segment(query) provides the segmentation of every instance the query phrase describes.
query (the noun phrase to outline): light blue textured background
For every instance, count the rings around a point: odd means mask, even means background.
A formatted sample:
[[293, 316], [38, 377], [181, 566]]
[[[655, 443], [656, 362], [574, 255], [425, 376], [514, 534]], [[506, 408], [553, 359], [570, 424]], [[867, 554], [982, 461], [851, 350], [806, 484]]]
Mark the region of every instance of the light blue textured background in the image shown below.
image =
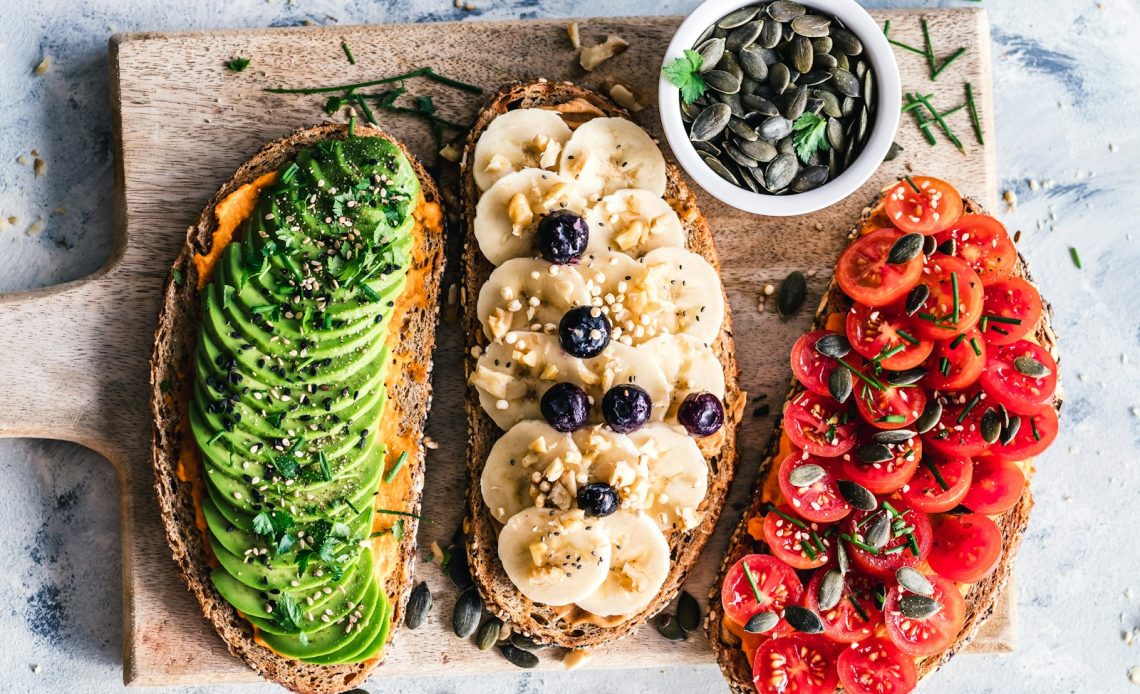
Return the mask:
[[[1000, 186], [1019, 198], [1018, 210], [1001, 215], [1010, 227], [1025, 231], [1021, 244], [1056, 311], [1067, 379], [1062, 435], [1042, 462], [1035, 483], [1037, 506], [1018, 560], [1021, 648], [1007, 657], [959, 657], [921, 688], [926, 692], [1140, 692], [1128, 679], [1128, 669], [1140, 665], [1140, 644], [1128, 646], [1123, 634], [1140, 626], [1140, 409], [1140, 311], [1136, 311], [1140, 261], [1132, 230], [1140, 216], [1140, 140], [1135, 119], [1140, 112], [1140, 4], [1135, 0], [984, 0], [992, 19]], [[695, 1], [475, 0], [475, 11], [457, 10], [449, 0], [358, 1], [310, 0], [183, 0], [1, 0], [0, 22], [0, 217], [16, 216], [15, 226], [0, 225], [0, 292], [43, 286], [81, 277], [102, 265], [112, 240], [112, 161], [106, 42], [111, 32], [295, 25], [302, 21], [360, 23], [686, 13]], [[120, 690], [121, 626], [117, 493], [111, 466], [79, 446], [45, 441], [0, 440], [0, 540], [3, 568], [0, 572], [0, 691], [105, 692]], [[725, 691], [716, 668], [709, 666], [619, 673], [529, 674], [372, 682], [367, 690], [481, 693], [548, 691], [647, 693]], [[40, 179], [16, 159], [37, 147], [48, 167]], [[865, 4], [880, 7], [972, 4], [882, 0]], [[31, 72], [45, 52], [55, 61], [50, 73], [36, 78]], [[1077, 270], [1069, 259], [1069, 245], [1079, 248], [1085, 269]], [[36, 219], [45, 220], [44, 232], [30, 237], [25, 228]], [[232, 687], [222, 691], [278, 691], [262, 687]]]

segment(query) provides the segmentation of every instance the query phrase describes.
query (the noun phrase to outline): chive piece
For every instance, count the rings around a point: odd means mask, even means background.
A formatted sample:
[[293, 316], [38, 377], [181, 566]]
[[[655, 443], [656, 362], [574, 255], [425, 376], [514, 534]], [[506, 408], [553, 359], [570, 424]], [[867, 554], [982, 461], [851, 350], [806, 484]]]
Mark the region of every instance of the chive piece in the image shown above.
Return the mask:
[[375, 302], [380, 301], [381, 298], [379, 294], [366, 283], [362, 283], [360, 286], [362, 292], [370, 301]]
[[1009, 335], [1009, 331], [1004, 329], [1000, 327], [993, 327], [992, 329], [993, 331], [998, 333], [1002, 335]]
[[935, 78], [936, 71], [934, 52], [929, 32], [928, 22], [924, 17], [921, 21], [921, 25], [924, 41], [925, 52], [932, 80]]
[[879, 361], [887, 359], [906, 349], [906, 345], [899, 344], [889, 349], [885, 349], [876, 357], [874, 361]]
[[921, 554], [915, 537], [913, 533], [907, 535], [907, 544], [912, 553], [912, 555], [919, 558]]
[[445, 77], [434, 72], [432, 68], [427, 66], [396, 75], [371, 81], [325, 87], [309, 88], [267, 88], [263, 90], [270, 93], [287, 94], [311, 94], [337, 92], [394, 83], [417, 77], [425, 77], [434, 81], [466, 91], [477, 94], [484, 92], [480, 87]]
[[889, 501], [884, 500], [881, 505], [891, 513], [894, 517], [900, 517], [905, 514], [900, 513]]
[[841, 538], [847, 541], [854, 546], [862, 550], [877, 556], [880, 553], [879, 550], [856, 539], [848, 534], [845, 533], [840, 535]]
[[361, 94], [353, 94], [354, 99], [361, 109], [367, 121], [371, 124], [378, 125], [378, 123], [372, 111], [369, 107]]
[[1081, 260], [1077, 248], [1070, 246], [1069, 249], [1070, 255], [1073, 263], [1077, 269], [1082, 269]]
[[[404, 516], [418, 519], [422, 516], [408, 512], [407, 512], [376, 508], [375, 511], [380, 514]], [[350, 507], [356, 510], [354, 506], [353, 507], [346, 498], [346, 503], [349, 503]]]
[[287, 451], [290, 455], [291, 454], [295, 453], [305, 441], [304, 437], [298, 437]]
[[960, 313], [960, 305], [959, 282], [956, 272], [951, 272], [951, 279], [953, 302], [952, 319], [952, 323], [956, 325], [959, 323]]
[[769, 506], [768, 512], [775, 513], [785, 520], [802, 529], [807, 529], [806, 523], [781, 511], [773, 506]]
[[888, 38], [888, 43], [892, 45], [915, 53], [921, 55], [926, 55], [925, 51], [920, 49], [898, 41], [893, 40]]
[[977, 356], [981, 356], [982, 352], [978, 339], [975, 337], [970, 339], [970, 344], [972, 349]]
[[347, 506], [355, 513], [359, 515], [361, 511], [352, 503], [351, 499], [345, 498], [344, 501]]
[[908, 183], [915, 193], [921, 195], [922, 193], [921, 189], [920, 189], [909, 175], [905, 175], [904, 178], [907, 183]]
[[889, 37], [889, 34], [891, 23], [889, 19], [885, 21], [883, 29], [883, 33], [885, 37]]
[[223, 431], [217, 431], [207, 442], [208, 445], [212, 445], [222, 438], [225, 432]]
[[817, 555], [815, 551], [812, 547], [808, 540], [800, 540], [800, 546], [803, 552], [807, 555], [809, 559], [813, 561], [817, 559]]
[[[900, 113], [905, 113], [921, 106], [920, 102], [912, 100], [901, 108]], [[933, 98], [933, 94], [928, 94], [925, 98]]]
[[893, 547], [882, 550], [884, 555], [891, 555], [900, 553], [906, 548], [902, 545]]
[[355, 135], [355, 131], [356, 119], [354, 115], [350, 115], [349, 120], [347, 134], [348, 139], [352, 139]]
[[918, 345], [921, 341], [911, 335], [907, 332], [900, 329], [896, 331], [900, 337], [907, 342], [913, 345]]
[[341, 47], [351, 65], [355, 65], [356, 63], [355, 59], [351, 50], [347, 42], [342, 42]]
[[391, 483], [399, 471], [404, 465], [408, 457], [407, 451], [402, 451], [392, 468], [385, 473], [383, 480], [386, 483]]
[[953, 341], [949, 345], [951, 349], [955, 349], [964, 341], [966, 337], [965, 333], [961, 333], [955, 337]]
[[979, 144], [985, 145], [982, 127], [978, 114], [974, 98], [972, 84], [968, 82], [965, 84], [966, 96], [966, 100], [969, 110], [973, 127]]
[[747, 561], [743, 561], [741, 564], [744, 573], [750, 585], [755, 598], [758, 603], [764, 602], [763, 600], [754, 576], [748, 566]]
[[997, 315], [987, 314], [982, 317], [990, 322], [1011, 324], [1012, 325], [1019, 325], [1023, 322], [1020, 318], [1008, 317]]
[[1035, 441], [1040, 441], [1041, 437], [1037, 429], [1036, 425], [1036, 421], [1035, 417], [1030, 419], [1031, 430], [1033, 437]]
[[863, 621], [869, 621], [869, 616], [864, 609], [859, 603], [853, 594], [849, 594], [847, 598]]
[[951, 364], [950, 360], [946, 357], [941, 357], [939, 367], [940, 372], [944, 377], [948, 376], [951, 368]]
[[948, 125], [941, 114], [933, 107], [930, 101], [920, 94], [915, 97], [924, 105], [946, 136], [960, 151], [965, 152], [964, 146]]
[[983, 315], [980, 320], [978, 326], [980, 332], [984, 333], [987, 329], [989, 323], [989, 319], [987, 316]]
[[921, 462], [928, 468], [938, 485], [945, 491], [949, 491], [949, 486], [937, 468], [934, 463], [924, 457]]
[[333, 477], [331, 469], [324, 451], [318, 451], [318, 461], [323, 481], [331, 481]]
[[914, 95], [907, 93], [906, 97], [909, 103], [916, 107], [913, 111], [916, 123], [922, 132], [924, 137], [928, 143], [932, 146], [936, 145], [937, 141], [934, 137], [933, 133], [930, 131], [929, 122], [917, 107], [921, 105], [920, 101], [914, 98]]
[[890, 423], [902, 423], [906, 421], [906, 416], [897, 414], [892, 414], [876, 419], [877, 422]]
[[956, 106], [942, 112], [943, 117], [950, 115], [966, 108], [967, 104], [964, 102]]
[[966, 51], [966, 47], [961, 47], [943, 62], [933, 73], [931, 77], [932, 80], [936, 80], [939, 75], [952, 63], [964, 54]]
[[837, 357], [836, 360], [843, 366], [853, 373], [853, 375], [859, 378], [869, 385], [877, 390], [885, 390], [884, 384], [876, 378], [864, 374], [843, 359]]
[[424, 75], [427, 79], [471, 93], [476, 94], [483, 94], [483, 89], [475, 85], [467, 83], [440, 75], [429, 68], [427, 73]]
[[811, 537], [813, 544], [819, 553], [822, 554], [826, 551], [821, 539], [818, 533], [814, 529], [811, 532]]
[[969, 413], [977, 404], [980, 400], [983, 393], [979, 392], [972, 398], [956, 419], [957, 424], [961, 424]]

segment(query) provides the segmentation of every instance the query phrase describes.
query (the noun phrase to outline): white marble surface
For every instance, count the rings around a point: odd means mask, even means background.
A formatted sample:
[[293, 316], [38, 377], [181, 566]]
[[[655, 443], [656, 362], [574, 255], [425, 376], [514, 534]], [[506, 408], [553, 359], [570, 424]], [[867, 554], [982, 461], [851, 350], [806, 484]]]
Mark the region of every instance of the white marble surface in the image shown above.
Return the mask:
[[[1059, 440], [1041, 462], [1035, 485], [1037, 506], [1018, 560], [1021, 647], [1010, 657], [959, 657], [921, 688], [925, 692], [1140, 692], [1128, 679], [1129, 668], [1140, 666], [1140, 644], [1128, 645], [1123, 634], [1140, 626], [1140, 558], [1136, 530], [1140, 525], [1140, 311], [1135, 310], [1140, 261], [1133, 230], [1139, 217], [1140, 7], [1136, 0], [983, 0], [992, 19], [1001, 187], [1017, 194], [1018, 208], [1002, 215], [1008, 226], [1024, 230], [1021, 244], [1054, 307], [1064, 355], [1067, 398]], [[112, 237], [112, 163], [106, 37], [117, 31], [294, 25], [302, 21], [354, 23], [687, 12], [694, 0], [474, 0], [475, 11], [457, 10], [450, 1], [223, 0], [171, 2], [167, 0], [1, 0], [0, 10], [0, 217], [16, 216], [16, 224], [0, 227], [0, 293], [49, 285], [84, 276], [105, 262]], [[6, 557], [0, 576], [3, 692], [107, 692], [120, 690], [121, 627], [117, 493], [112, 469], [98, 456], [73, 444], [5, 439], [0, 442], [0, 544]], [[616, 692], [723, 692], [718, 671], [713, 666], [618, 673], [528, 674], [393, 681], [376, 678], [366, 688], [372, 693], [405, 691], [482, 693], [547, 691]], [[37, 147], [47, 166], [41, 178], [16, 159]], [[934, 6], [934, 2], [877, 0], [869, 7]], [[44, 53], [54, 62], [46, 76], [32, 75]], [[1069, 246], [1078, 247], [1084, 268], [1079, 271], [1070, 260]], [[262, 686], [223, 688], [222, 692], [280, 690]], [[38, 236], [24, 233], [37, 218], [46, 222]]]

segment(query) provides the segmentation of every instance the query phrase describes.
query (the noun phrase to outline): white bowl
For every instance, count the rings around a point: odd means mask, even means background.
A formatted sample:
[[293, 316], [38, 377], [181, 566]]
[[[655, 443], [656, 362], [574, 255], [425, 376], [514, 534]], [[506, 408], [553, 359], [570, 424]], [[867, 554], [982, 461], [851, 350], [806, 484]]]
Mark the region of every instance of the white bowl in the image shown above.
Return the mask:
[[[877, 108], [870, 136], [862, 151], [850, 167], [836, 178], [811, 191], [778, 196], [758, 193], [732, 184], [713, 172], [703, 161], [689, 139], [686, 125], [681, 118], [679, 90], [662, 75], [659, 82], [659, 107], [663, 129], [674, 155], [690, 177], [711, 195], [738, 209], [767, 216], [791, 216], [811, 213], [836, 203], [854, 192], [873, 175], [886, 156], [895, 136], [900, 116], [901, 100], [901, 80], [894, 54], [880, 27], [855, 0], [796, 0], [807, 7], [837, 18], [860, 39], [875, 74], [877, 90]], [[683, 50], [693, 48], [700, 35], [711, 25], [730, 12], [746, 5], [757, 4], [758, 0], [706, 0], [683, 21], [667, 48], [663, 65], [683, 55]]]

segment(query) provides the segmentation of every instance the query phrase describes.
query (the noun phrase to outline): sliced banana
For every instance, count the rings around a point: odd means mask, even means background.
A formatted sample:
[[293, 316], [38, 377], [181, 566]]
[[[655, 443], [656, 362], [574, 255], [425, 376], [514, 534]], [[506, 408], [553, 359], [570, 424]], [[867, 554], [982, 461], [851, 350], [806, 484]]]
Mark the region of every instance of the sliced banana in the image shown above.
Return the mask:
[[646, 293], [644, 310], [652, 312], [658, 331], [671, 334], [688, 334], [705, 344], [711, 344], [717, 337], [724, 319], [725, 307], [720, 278], [716, 270], [700, 255], [678, 247], [663, 247], [652, 251], [641, 259], [645, 269], [644, 289]]
[[497, 116], [480, 136], [475, 148], [472, 169], [475, 182], [480, 191], [485, 191], [501, 178], [511, 173], [527, 168], [556, 169], [563, 147], [571, 135], [571, 131], [557, 111], [544, 109], [517, 109]]
[[725, 382], [723, 366], [711, 348], [690, 335], [661, 335], [640, 345], [638, 349], [653, 357], [661, 367], [672, 387], [672, 402], [667, 418], [675, 417], [676, 410], [687, 395], [693, 392], [710, 392], [722, 401], [725, 394]]
[[619, 251], [635, 257], [639, 257], [656, 248], [668, 246], [685, 247], [685, 233], [677, 213], [663, 198], [649, 191], [634, 189], [625, 189], [607, 195], [592, 207], [586, 217], [590, 230], [587, 252]]
[[531, 507], [516, 514], [507, 521], [498, 537], [498, 555], [509, 578], [524, 596], [536, 603], [559, 606], [575, 603], [593, 594], [607, 580], [612, 552], [609, 534], [602, 523], [585, 521], [583, 512], [578, 509], [564, 513], [556, 510]]
[[[482, 498], [496, 520], [503, 524], [523, 509], [536, 505], [537, 483], [543, 479], [550, 483], [559, 481], [564, 473], [569, 473], [572, 479], [582, 470], [582, 457], [570, 434], [559, 432], [544, 421], [525, 420], [512, 427], [496, 441], [488, 455], [480, 479]], [[565, 508], [569, 508], [572, 498], [566, 498]]]
[[553, 172], [535, 168], [528, 168], [508, 174], [497, 181], [478, 199], [473, 227], [480, 250], [496, 266], [514, 257], [529, 257], [533, 255], [535, 229], [542, 217], [554, 210], [567, 209], [578, 212], [584, 211], [585, 201], [574, 188], [572, 180]]
[[522, 330], [553, 332], [564, 314], [572, 307], [590, 304], [590, 295], [582, 277], [574, 266], [553, 264], [541, 259], [514, 258], [505, 262], [494, 270], [480, 291], [477, 306], [477, 315], [488, 338], [501, 341], [508, 332]]
[[[518, 422], [527, 419], [541, 419], [540, 401], [543, 393], [555, 383], [564, 381], [573, 383], [583, 388], [595, 403], [599, 403], [607, 390], [616, 384], [634, 383], [647, 391], [653, 403], [652, 420], [663, 420], [671, 399], [670, 388], [661, 367], [631, 347], [611, 341], [601, 355], [587, 359], [574, 358], [562, 350], [557, 335], [526, 332], [507, 333], [502, 342], [491, 343], [479, 358], [468, 382], [477, 389], [482, 407], [501, 429], [506, 430]], [[596, 406], [592, 413], [593, 422], [601, 419]]]
[[686, 531], [698, 526], [702, 515], [699, 509], [707, 493], [708, 465], [693, 439], [663, 424], [651, 424], [628, 435], [641, 453], [648, 468], [648, 487], [641, 507], [663, 532]]
[[645, 270], [642, 265], [627, 254], [616, 252], [603, 251], [584, 255], [577, 270], [585, 281], [591, 304], [600, 308], [610, 321], [612, 327], [611, 338], [624, 344], [636, 344], [654, 327], [638, 323], [637, 302], [632, 300], [635, 296]]
[[621, 118], [594, 118], [576, 129], [564, 148], [559, 170], [563, 175], [573, 180], [580, 191], [593, 203], [615, 191], [630, 188], [646, 190], [659, 198], [664, 194], [666, 185], [666, 170], [664, 157], [657, 145], [645, 130], [628, 120]]
[[670, 550], [666, 538], [654, 522], [645, 514], [626, 511], [619, 511], [602, 519], [602, 524], [609, 534], [612, 548], [607, 578], [592, 594], [577, 601], [577, 605], [584, 610], [600, 616], [624, 615], [638, 611], [650, 603], [660, 590], [668, 575], [670, 566]]

